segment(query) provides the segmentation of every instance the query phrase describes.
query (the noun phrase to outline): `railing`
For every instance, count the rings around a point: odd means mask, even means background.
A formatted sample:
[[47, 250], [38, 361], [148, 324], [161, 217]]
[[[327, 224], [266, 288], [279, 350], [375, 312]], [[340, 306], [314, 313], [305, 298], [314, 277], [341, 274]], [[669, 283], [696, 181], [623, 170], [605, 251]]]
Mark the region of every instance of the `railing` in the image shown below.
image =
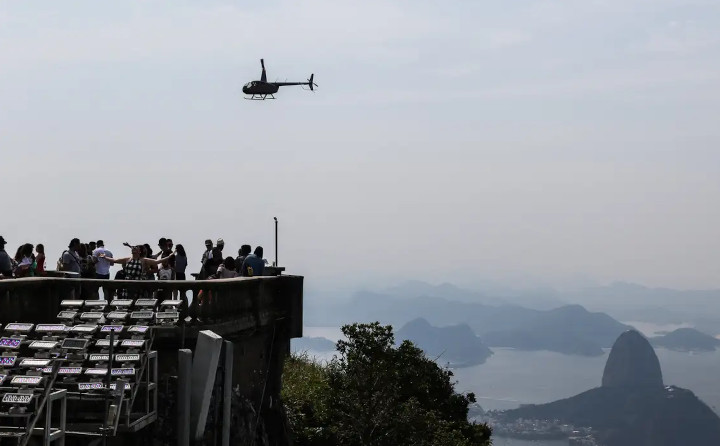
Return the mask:
[[289, 319], [290, 335], [294, 337], [302, 335], [302, 290], [303, 278], [298, 276], [264, 276], [260, 277], [192, 281], [142, 281], [57, 278], [53, 277], [0, 280], [0, 325], [15, 322], [51, 323], [57, 320], [61, 301], [67, 299], [98, 299], [101, 288], [104, 294], [114, 295], [118, 290], [127, 290], [137, 296], [157, 298], [159, 302], [165, 299], [171, 299], [175, 290], [182, 302], [179, 308], [181, 325], [199, 329], [210, 326], [221, 335], [267, 324], [278, 319]]

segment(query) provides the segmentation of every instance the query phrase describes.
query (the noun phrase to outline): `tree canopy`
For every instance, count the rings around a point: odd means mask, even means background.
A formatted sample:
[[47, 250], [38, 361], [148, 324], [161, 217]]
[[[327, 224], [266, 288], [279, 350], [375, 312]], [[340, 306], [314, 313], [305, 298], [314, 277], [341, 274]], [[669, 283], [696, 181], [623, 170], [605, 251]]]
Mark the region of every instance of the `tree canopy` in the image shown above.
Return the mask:
[[329, 445], [372, 446], [423, 445], [432, 446], [490, 445], [490, 428], [485, 424], [470, 423], [467, 419], [469, 404], [475, 402], [474, 394], [455, 393], [452, 372], [439, 366], [424, 355], [423, 351], [408, 341], [395, 345], [392, 327], [375, 322], [370, 324], [354, 324], [341, 327], [346, 339], [337, 343], [338, 354], [326, 364], [319, 364], [302, 355], [294, 355], [286, 362], [282, 395], [297, 444], [311, 446]]

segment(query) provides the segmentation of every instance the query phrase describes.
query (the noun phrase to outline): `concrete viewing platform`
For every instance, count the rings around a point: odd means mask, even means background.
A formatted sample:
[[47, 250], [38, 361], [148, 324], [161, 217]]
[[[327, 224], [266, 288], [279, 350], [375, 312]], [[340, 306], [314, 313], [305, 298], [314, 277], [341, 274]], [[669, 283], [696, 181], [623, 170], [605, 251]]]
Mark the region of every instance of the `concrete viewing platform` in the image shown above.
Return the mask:
[[[140, 301], [156, 299], [155, 307], [133, 308], [140, 313], [144, 310], [152, 315], [143, 324], [149, 326], [149, 342], [154, 371], [149, 375], [147, 389], [162, 388], [158, 384], [178, 375], [180, 349], [195, 349], [200, 332], [210, 330], [232, 344], [232, 388], [235, 395], [243, 401], [245, 413], [260, 414], [259, 420], [241, 428], [262, 436], [274, 444], [284, 444], [285, 440], [274, 435], [284, 435], [282, 412], [274, 402], [279, 401], [284, 360], [290, 352], [290, 339], [303, 336], [303, 276], [277, 275], [212, 280], [163, 281], [100, 280], [59, 277], [42, 277], [0, 280], [0, 330], [4, 330], [3, 335], [24, 339], [18, 332], [12, 333], [10, 327], [33, 324], [56, 324], [69, 302], [77, 302], [85, 308], [93, 308], [99, 301], [101, 310], [86, 310], [99, 312], [96, 335], [86, 337], [99, 345], [103, 324], [124, 324], [124, 334], [133, 322], [129, 316], [124, 322], [111, 321], [111, 301], [82, 300], [81, 294], [98, 296], [100, 290], [114, 297], [116, 290], [125, 290]], [[163, 427], [176, 423], [173, 413], [163, 415], [162, 404], [174, 404], [172, 397], [160, 394], [156, 418], [146, 417], [150, 421], [137, 429], [143, 429], [157, 418]], [[27, 339], [15, 355], [28, 357], [33, 354], [28, 342], [42, 346], [50, 337], [39, 334]], [[176, 302], [177, 317], [170, 321], [160, 319], [163, 302], [172, 301], [173, 291], [178, 291]], [[56, 346], [52, 357], [64, 358], [69, 351]], [[119, 443], [131, 441], [130, 437], [123, 438], [121, 428], [117, 434]], [[71, 325], [84, 325], [79, 312]], [[86, 358], [103, 355], [106, 350], [98, 350], [94, 356], [86, 354]], [[221, 421], [213, 419], [214, 429], [220, 429]], [[78, 392], [76, 386], [68, 389], [68, 396]], [[83, 365], [95, 371], [98, 365]], [[156, 383], [150, 384], [154, 372]], [[61, 343], [63, 335], [54, 339]]]

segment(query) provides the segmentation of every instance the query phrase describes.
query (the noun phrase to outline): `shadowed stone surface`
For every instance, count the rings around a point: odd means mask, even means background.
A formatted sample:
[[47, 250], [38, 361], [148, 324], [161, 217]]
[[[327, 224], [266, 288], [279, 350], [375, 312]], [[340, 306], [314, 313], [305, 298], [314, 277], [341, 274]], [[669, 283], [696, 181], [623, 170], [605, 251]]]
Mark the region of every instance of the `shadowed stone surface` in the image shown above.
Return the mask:
[[654, 350], [646, 338], [636, 331], [631, 330], [623, 333], [614, 344], [607, 360], [602, 379], [602, 387], [629, 387], [633, 388], [644, 387], [663, 387], [662, 373], [659, 362]]

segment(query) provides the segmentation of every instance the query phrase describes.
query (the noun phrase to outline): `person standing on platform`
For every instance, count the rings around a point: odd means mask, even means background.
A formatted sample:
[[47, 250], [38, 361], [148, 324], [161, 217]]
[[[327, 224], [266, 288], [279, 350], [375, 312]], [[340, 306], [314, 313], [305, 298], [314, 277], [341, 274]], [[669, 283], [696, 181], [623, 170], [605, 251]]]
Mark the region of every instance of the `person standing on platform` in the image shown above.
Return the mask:
[[5, 250], [6, 240], [0, 235], [0, 274], [5, 278], [12, 278], [12, 263], [10, 257]]
[[259, 246], [255, 249], [254, 253], [247, 256], [244, 261], [241, 269], [241, 273], [243, 277], [247, 277], [262, 276], [264, 272], [264, 268], [265, 262], [263, 259], [263, 248]]
[[80, 260], [79, 256], [77, 252], [80, 246], [80, 240], [77, 238], [73, 238], [70, 243], [67, 250], [64, 251], [61, 257], [60, 264], [62, 271], [78, 273], [78, 276], [81, 272], [81, 267]]
[[238, 272], [241, 276], [242, 272], [242, 266], [246, 257], [251, 254], [252, 250], [250, 245], [243, 244], [238, 252], [238, 256], [235, 260], [235, 264]]
[[35, 249], [37, 254], [36, 259], [36, 276], [45, 276], [45, 264], [46, 258], [43, 244], [38, 244]]
[[[113, 253], [105, 248], [103, 239], [96, 242], [96, 249], [92, 251], [92, 256], [95, 261], [95, 279], [110, 280], [110, 272], [111, 264], [107, 261], [105, 257], [113, 257]], [[109, 301], [110, 291], [108, 287], [103, 286], [103, 297]]]
[[[98, 256], [105, 259], [112, 264], [120, 264], [124, 266], [125, 276], [125, 280], [145, 280], [147, 272], [151, 267], [157, 268], [157, 265], [169, 260], [173, 255], [157, 259], [153, 259], [145, 256], [146, 249], [142, 245], [132, 246], [130, 257], [116, 259], [102, 255]], [[139, 293], [128, 293], [127, 290], [122, 290], [121, 294], [124, 298], [130, 296], [135, 299]]]

